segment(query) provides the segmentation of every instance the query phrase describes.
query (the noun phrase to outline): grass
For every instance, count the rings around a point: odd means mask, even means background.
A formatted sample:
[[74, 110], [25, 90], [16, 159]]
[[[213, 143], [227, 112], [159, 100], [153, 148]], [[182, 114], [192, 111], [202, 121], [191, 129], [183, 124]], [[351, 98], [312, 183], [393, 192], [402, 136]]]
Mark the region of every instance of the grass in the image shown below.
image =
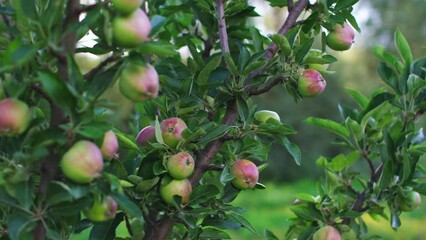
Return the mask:
[[[291, 223], [289, 219], [295, 215], [289, 209], [297, 193], [309, 193], [314, 195], [316, 192], [315, 187], [315, 183], [311, 181], [300, 181], [293, 184], [279, 185], [267, 184], [267, 189], [260, 191], [245, 191], [240, 194], [234, 202], [235, 205], [243, 207], [248, 211], [245, 216], [253, 225], [262, 237], [265, 228], [272, 232], [280, 239], [285, 239], [285, 233]], [[426, 230], [425, 226], [426, 216], [426, 205], [424, 201], [421, 206], [416, 211], [408, 213], [402, 213], [401, 218], [402, 225], [396, 232], [392, 229], [388, 220], [381, 219], [378, 222], [367, 215], [363, 216], [369, 230], [368, 236], [377, 235], [381, 236], [384, 240], [419, 240], [426, 239]], [[257, 240], [262, 238], [245, 229], [237, 231], [229, 231], [232, 239]]]
[[[242, 207], [248, 211], [244, 216], [252, 223], [260, 235], [260, 237], [245, 229], [234, 231], [228, 231], [233, 240], [261, 240], [263, 235], [264, 229], [267, 229], [274, 233], [279, 239], [284, 239], [286, 231], [290, 224], [289, 219], [294, 216], [289, 207], [290, 207], [297, 193], [306, 193], [315, 194], [315, 182], [306, 180], [290, 184], [284, 184], [280, 185], [272, 184], [267, 184], [267, 189], [263, 190], [249, 191], [242, 191], [234, 202], [234, 205]], [[402, 227], [395, 231], [390, 227], [389, 221], [385, 220], [376, 221], [368, 216], [365, 216], [364, 219], [369, 229], [369, 236], [376, 235], [382, 236], [386, 240], [419, 240], [426, 239], [426, 229], [425, 225], [426, 217], [426, 205], [424, 201], [418, 210], [410, 213], [403, 213], [401, 216]], [[78, 240], [89, 239], [89, 231], [87, 230], [82, 233], [71, 238], [73, 240]], [[127, 235], [127, 231], [122, 223], [117, 231], [117, 235], [123, 237]]]

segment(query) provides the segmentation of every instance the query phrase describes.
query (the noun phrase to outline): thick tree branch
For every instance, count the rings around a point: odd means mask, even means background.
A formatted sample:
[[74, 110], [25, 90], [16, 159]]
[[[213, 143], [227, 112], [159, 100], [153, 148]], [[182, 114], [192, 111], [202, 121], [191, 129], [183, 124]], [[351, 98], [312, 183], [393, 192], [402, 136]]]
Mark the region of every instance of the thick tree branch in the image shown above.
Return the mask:
[[[41, 176], [39, 190], [39, 194], [43, 200], [48, 188], [48, 186], [58, 173], [58, 160], [60, 157], [55, 153], [53, 148], [52, 148], [49, 155], [41, 163], [40, 172], [41, 170]], [[67, 32], [64, 36], [61, 46], [63, 52], [55, 54], [58, 59], [58, 74], [64, 81], [68, 81], [69, 77], [66, 58], [59, 57], [61, 56], [65, 56], [69, 54], [74, 54], [77, 40], [76, 32]], [[68, 0], [67, 4], [66, 17], [64, 23], [64, 31], [66, 31], [66, 26], [71, 23], [77, 23], [79, 20], [79, 16], [80, 0]], [[50, 125], [51, 128], [56, 128], [61, 124], [65, 116], [65, 115], [61, 108], [54, 102], [50, 101], [51, 114]], [[37, 223], [33, 233], [34, 240], [41, 240], [46, 239], [46, 230], [42, 219], [37, 222]]]

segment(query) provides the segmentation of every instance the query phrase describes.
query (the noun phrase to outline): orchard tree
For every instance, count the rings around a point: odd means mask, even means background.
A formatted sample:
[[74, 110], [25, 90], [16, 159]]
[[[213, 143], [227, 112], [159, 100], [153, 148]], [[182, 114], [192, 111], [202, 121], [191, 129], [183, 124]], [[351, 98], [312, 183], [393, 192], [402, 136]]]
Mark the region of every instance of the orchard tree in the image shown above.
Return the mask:
[[[327, 66], [338, 60], [327, 53], [328, 48], [340, 51], [349, 49], [354, 41], [354, 29], [360, 30], [351, 12], [356, 1], [338, 0], [310, 2], [306, 0], [291, 1], [269, 1], [272, 6], [287, 8], [288, 16], [276, 35], [263, 36], [257, 28], [249, 25], [247, 20], [258, 15], [247, 1], [237, 0], [150, 1], [136, 0], [97, 1], [87, 6], [77, 0], [37, 1], [0, 1], [0, 166], [0, 233], [2, 237], [12, 239], [64, 239], [91, 227], [90, 239], [115, 239], [117, 226], [123, 222], [131, 239], [230, 239], [224, 229], [246, 228], [256, 234], [256, 230], [243, 216], [244, 210], [231, 204], [239, 192], [248, 189], [259, 191], [266, 187], [259, 182], [271, 144], [277, 142], [290, 152], [297, 163], [301, 162], [301, 151], [286, 137], [297, 132], [275, 113], [265, 109], [257, 109], [251, 98], [281, 86], [297, 101], [320, 94], [326, 86]], [[401, 59], [379, 47], [375, 54], [385, 62], [379, 66], [379, 74], [392, 90], [378, 89], [370, 99], [355, 91], [349, 91], [359, 105], [360, 109], [340, 108], [345, 120], [343, 124], [324, 119], [311, 118], [307, 121], [328, 129], [339, 136], [340, 143], [353, 151], [330, 159], [320, 158], [317, 163], [326, 169], [327, 185], [319, 188], [319, 196], [300, 195], [292, 209], [297, 217], [288, 233], [289, 237], [325, 239], [331, 236], [338, 240], [346, 234], [359, 238], [366, 237], [366, 227], [361, 218], [363, 213], [385, 216], [383, 202], [387, 202], [391, 212], [392, 226], [398, 228], [400, 211], [413, 211], [421, 200], [418, 193], [425, 194], [424, 169], [416, 163], [425, 150], [423, 133], [415, 125], [415, 121], [425, 110], [425, 58], [415, 61], [401, 32], [396, 32], [396, 41]], [[134, 102], [134, 111], [124, 126], [114, 126], [110, 120], [114, 112], [114, 103], [106, 100], [103, 94], [110, 88], [117, 88], [124, 98]], [[78, 66], [87, 65], [76, 60], [77, 52], [108, 56], [84, 74]], [[365, 159], [371, 170], [370, 179], [349, 169], [359, 159]], [[95, 46], [88, 48], [77, 43], [90, 33], [94, 36]], [[183, 60], [177, 50], [186, 47], [192, 56]], [[321, 42], [321, 49], [311, 49], [315, 40]], [[274, 238], [273, 233], [267, 232], [267, 238]]]

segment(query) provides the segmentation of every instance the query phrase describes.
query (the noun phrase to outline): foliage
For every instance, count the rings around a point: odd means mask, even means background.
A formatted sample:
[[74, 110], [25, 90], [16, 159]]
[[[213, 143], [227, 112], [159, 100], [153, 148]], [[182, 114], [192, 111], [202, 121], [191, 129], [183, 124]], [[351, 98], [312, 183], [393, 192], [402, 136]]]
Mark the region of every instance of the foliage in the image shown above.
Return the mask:
[[[379, 74], [389, 88], [379, 88], [368, 98], [352, 88], [347, 91], [358, 105], [355, 109], [347, 106], [338, 106], [343, 122], [339, 123], [328, 119], [314, 118], [307, 118], [307, 122], [323, 128], [337, 135], [336, 143], [350, 150], [349, 154], [340, 154], [332, 158], [321, 157], [315, 162], [326, 171], [326, 183], [318, 185], [318, 196], [308, 195], [299, 198], [298, 202], [291, 210], [297, 215], [287, 234], [289, 238], [293, 236], [303, 236], [307, 239], [315, 230], [324, 225], [335, 225], [342, 231], [345, 225], [349, 225], [359, 238], [366, 239], [368, 228], [363, 219], [363, 214], [368, 214], [374, 219], [382, 217], [388, 220], [393, 228], [397, 229], [401, 226], [400, 215], [402, 211], [406, 211], [407, 197], [413, 190], [425, 194], [425, 186], [424, 178], [426, 173], [423, 166], [419, 162], [420, 157], [425, 154], [423, 129], [415, 124], [424, 111], [426, 94], [425, 87], [425, 58], [414, 59], [409, 46], [403, 35], [397, 30], [395, 34], [395, 44], [398, 50], [399, 57], [381, 47], [376, 47], [374, 54], [383, 61], [378, 67]], [[356, 162], [364, 160], [370, 169], [369, 175], [355, 170], [353, 166]], [[388, 207], [390, 215], [385, 212]]]
[[[348, 22], [359, 31], [359, 27], [351, 12], [356, 1], [332, 0], [311, 4], [306, 0], [284, 2], [290, 14], [277, 35], [266, 37], [248, 23], [248, 19], [258, 15], [247, 1], [235, 0], [197, 1], [159, 0], [146, 1], [138, 11], [139, 15], [149, 14], [151, 24], [150, 41], [144, 36], [138, 36], [144, 41], [118, 41], [117, 35], [124, 29], [114, 29], [114, 19], [127, 17], [107, 1], [98, 1], [91, 5], [81, 5], [79, 0], [39, 1], [29, 2], [18, 0], [0, 2], [1, 23], [0, 76], [3, 98], [19, 98], [31, 107], [31, 123], [24, 133], [12, 136], [0, 135], [1, 166], [0, 183], [0, 233], [11, 239], [62, 239], [91, 227], [90, 239], [114, 239], [118, 225], [124, 223], [130, 235], [127, 239], [228, 239], [229, 235], [224, 229], [247, 229], [258, 235], [250, 222], [243, 216], [244, 210], [231, 204], [240, 191], [231, 184], [234, 177], [230, 170], [237, 159], [249, 159], [257, 163], [259, 172], [265, 167], [270, 145], [276, 141], [290, 152], [297, 164], [301, 163], [300, 149], [286, 137], [296, 133], [292, 127], [275, 119], [259, 123], [253, 117], [257, 109], [251, 98], [282, 84], [296, 101], [303, 100], [298, 87], [298, 79], [308, 64], [328, 64], [338, 60], [328, 53], [315, 58], [308, 56], [317, 35], [321, 35], [322, 51], [326, 50], [325, 35], [337, 24]], [[359, 203], [375, 195], [370, 191], [376, 182], [392, 210], [393, 226], [397, 227], [399, 211], [398, 190], [409, 185], [424, 194], [422, 182], [413, 183], [417, 160], [423, 152], [421, 132], [415, 133], [414, 118], [424, 110], [424, 84], [423, 60], [414, 61], [404, 37], [397, 31], [397, 44], [402, 61], [379, 47], [375, 53], [385, 62], [378, 70], [394, 92], [377, 91], [370, 100], [355, 91], [351, 93], [360, 105], [360, 111], [344, 109], [345, 124], [312, 118], [307, 121], [327, 128], [342, 138], [342, 144], [353, 149], [353, 153], [339, 156], [330, 161], [323, 158], [319, 161], [336, 180], [336, 191], [347, 191], [353, 178], [363, 183], [362, 178], [354, 174], [340, 175], [358, 158], [375, 159], [382, 154], [383, 171], [372, 170], [371, 181], [364, 191], [353, 189], [352, 197]], [[158, 98], [153, 85], [140, 95], [146, 100], [136, 101], [133, 115], [126, 128], [118, 128], [110, 122], [112, 103], [101, 98], [107, 90], [136, 72], [143, 72], [149, 64], [153, 65], [159, 76], [161, 91]], [[104, 158], [102, 173], [90, 172], [90, 183], [75, 183], [70, 175], [83, 169], [68, 171], [59, 168], [79, 167], [80, 163], [61, 165], [61, 158], [78, 140], [96, 143], [100, 150], [93, 144], [69, 155], [84, 157], [84, 151], [92, 151], [93, 156], [101, 156], [105, 132], [114, 131], [120, 147], [119, 154], [111, 160]], [[171, 196], [175, 204], [166, 204], [159, 190], [171, 181], [166, 164], [168, 157], [182, 151], [190, 152], [196, 160], [194, 173], [188, 180], [192, 189], [189, 201], [181, 194]], [[318, 219], [334, 225], [331, 215], [323, 220], [317, 208], [330, 203], [334, 195], [321, 188], [320, 198], [303, 198], [304, 203], [292, 209], [309, 225], [295, 224], [289, 233], [307, 236], [318, 226]], [[87, 72], [81, 73], [75, 53], [107, 54], [106, 59]], [[174, 117], [181, 119], [187, 124], [173, 145], [163, 131], [170, 133], [173, 129], [162, 129], [160, 122]], [[96, 207], [96, 213], [105, 209], [106, 221], [98, 222], [84, 213], [102, 199], [119, 204], [117, 214], [106, 206]], [[363, 235], [352, 221], [363, 208], [348, 209], [343, 205], [329, 211], [346, 210], [337, 214], [344, 224], [351, 224], [359, 235]], [[146, 126], [154, 126], [153, 140], [139, 147], [135, 140], [137, 133]], [[96, 44], [91, 48], [79, 46], [79, 40], [93, 32]], [[183, 60], [176, 50], [187, 47], [192, 57]], [[344, 189], [338, 188], [341, 179], [349, 180]], [[374, 213], [381, 214], [383, 209], [374, 204]], [[151, 71], [149, 81], [157, 81], [157, 75]], [[265, 189], [264, 184], [257, 183], [255, 189]], [[393, 123], [393, 115], [404, 117]], [[146, 31], [149, 26], [145, 25], [135, 29]], [[140, 90], [120, 87], [121, 91]], [[146, 75], [136, 80], [148, 81]], [[278, 1], [269, 1], [274, 6]], [[303, 21], [296, 20], [303, 15]]]

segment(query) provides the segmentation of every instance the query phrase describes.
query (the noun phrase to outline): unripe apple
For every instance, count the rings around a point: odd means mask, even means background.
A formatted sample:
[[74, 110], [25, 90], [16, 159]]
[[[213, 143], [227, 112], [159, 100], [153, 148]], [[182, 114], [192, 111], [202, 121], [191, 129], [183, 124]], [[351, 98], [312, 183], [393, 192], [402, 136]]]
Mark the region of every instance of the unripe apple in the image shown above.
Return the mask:
[[318, 71], [311, 69], [306, 69], [302, 74], [299, 79], [298, 82], [298, 89], [300, 94], [304, 97], [312, 97], [322, 93], [326, 86], [326, 81]]
[[187, 152], [180, 152], [172, 156], [167, 159], [166, 166], [168, 170], [169, 175], [175, 179], [184, 179], [190, 176], [192, 173], [194, 169], [194, 165], [195, 165], [193, 157]]
[[119, 84], [120, 92], [126, 97], [131, 100], [136, 102], [144, 100], [149, 98], [153, 98], [157, 97], [159, 89], [159, 77], [154, 67], [150, 65], [144, 66], [138, 65], [131, 63], [125, 67], [121, 73], [119, 80]]
[[331, 226], [324, 226], [315, 232], [313, 236], [313, 240], [341, 240], [341, 237], [339, 231], [335, 228]]
[[306, 66], [307, 69], [312, 69], [322, 72], [327, 70], [329, 66], [329, 64], [311, 63], [310, 62], [314, 61], [313, 59], [322, 57], [323, 53], [321, 50], [317, 49], [311, 49], [308, 54], [307, 59], [306, 57], [306, 62], [308, 62], [308, 64]]
[[138, 134], [136, 138], [136, 143], [140, 146], [147, 146], [149, 142], [151, 142], [155, 140], [155, 127], [153, 126], [148, 126], [144, 128], [138, 133]]
[[254, 114], [254, 118], [257, 122], [262, 123], [266, 123], [269, 118], [276, 119], [274, 120], [280, 121], [280, 117], [276, 112], [268, 110], [261, 110], [259, 111], [258, 111]]
[[182, 133], [186, 128], [187, 130], [187, 126], [186, 124], [182, 119], [174, 117], [175, 118], [169, 118], [162, 121], [160, 125], [161, 130], [163, 139], [165, 144], [172, 148], [176, 147], [180, 140], [182, 140]]
[[144, 0], [111, 0], [111, 2], [113, 5], [114, 9], [116, 9], [120, 14], [127, 15], [133, 12], [140, 7], [143, 1]]
[[162, 183], [160, 187], [160, 195], [163, 200], [168, 204], [174, 207], [175, 203], [174, 198], [172, 197], [176, 195], [182, 197], [182, 202], [180, 203], [185, 204], [189, 201], [191, 192], [192, 192], [192, 187], [190, 183], [187, 179], [179, 180], [174, 179], [169, 182], [165, 184]]
[[115, 17], [112, 23], [112, 30], [114, 41], [117, 46], [129, 48], [133, 48], [149, 40], [149, 34], [151, 30], [151, 24], [149, 19], [145, 12], [140, 9], [138, 9], [131, 14], [127, 16], [119, 16]]
[[107, 160], [112, 160], [115, 155], [117, 152], [119, 147], [117, 138], [115, 134], [111, 129], [104, 134], [103, 142], [102, 143], [101, 150], [103, 157]]
[[258, 181], [259, 176], [259, 172], [257, 166], [252, 162], [248, 160], [242, 159], [238, 159], [231, 167], [231, 173], [234, 177], [233, 181], [232, 179], [232, 184], [237, 188], [242, 190], [245, 189], [253, 188], [256, 184]]
[[400, 207], [401, 211], [405, 211], [409, 212], [413, 211], [419, 207], [422, 201], [419, 193], [415, 191], [407, 191], [402, 194], [402, 195]]
[[87, 141], [83, 140], [76, 143], [65, 153], [61, 160], [60, 164], [61, 168], [64, 173], [66, 177], [77, 183], [89, 183], [95, 178], [99, 177], [103, 167], [103, 160], [101, 151], [94, 143]]
[[352, 45], [354, 41], [355, 33], [352, 27], [346, 22], [345, 22], [343, 26], [339, 24], [335, 24], [334, 29], [328, 34], [326, 38], [326, 42], [328, 46], [329, 47], [334, 50], [341, 51], [348, 50]]
[[94, 222], [100, 222], [109, 220], [115, 218], [116, 213], [118, 206], [114, 199], [112, 197], [108, 196], [101, 199], [103, 200], [96, 199], [91, 207], [85, 211], [84, 212], [84, 213], [88, 219]]
[[15, 136], [20, 134], [24, 132], [28, 128], [31, 118], [31, 113], [29, 108], [26, 103], [16, 99], [11, 98], [7, 98], [0, 101], [0, 135], [7, 136]]

